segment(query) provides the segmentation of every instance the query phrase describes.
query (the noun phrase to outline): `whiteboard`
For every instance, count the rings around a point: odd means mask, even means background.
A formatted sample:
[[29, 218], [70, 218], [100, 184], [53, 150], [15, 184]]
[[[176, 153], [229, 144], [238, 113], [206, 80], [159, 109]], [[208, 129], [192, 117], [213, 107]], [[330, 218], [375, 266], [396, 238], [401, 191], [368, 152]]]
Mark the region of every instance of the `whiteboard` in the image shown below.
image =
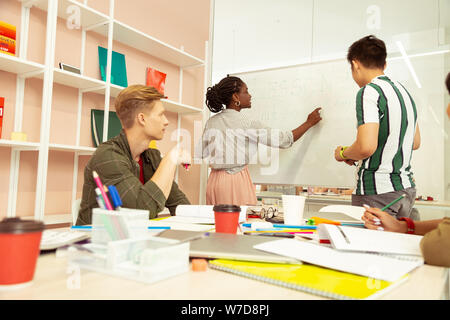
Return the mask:
[[[337, 163], [334, 159], [334, 150], [339, 145], [349, 145], [356, 136], [355, 95], [359, 87], [352, 80], [348, 64], [344, 61], [339, 61], [293, 67], [238, 75], [247, 85], [252, 96], [252, 108], [240, 111], [248, 114], [249, 118], [257, 119], [270, 127], [285, 130], [291, 130], [302, 124], [316, 107], [322, 106], [322, 121], [310, 130], [289, 149], [273, 149], [260, 144], [258, 158], [252, 160], [258, 164], [248, 165], [254, 183], [277, 184], [284, 184], [350, 187], [354, 186], [355, 176], [355, 168]], [[270, 155], [270, 162], [266, 161], [265, 155]]]
[[[338, 145], [347, 146], [355, 142], [357, 129], [356, 114], [356, 95], [359, 88], [353, 80], [348, 62], [344, 59], [307, 64], [277, 69], [236, 74], [246, 83], [252, 96], [252, 109], [241, 110], [250, 117], [259, 120], [271, 127], [286, 130], [292, 130], [305, 121], [309, 113], [317, 107], [322, 107], [322, 121], [311, 129], [290, 148], [279, 150], [259, 145], [259, 154], [253, 159], [249, 169], [254, 183], [271, 184], [285, 184], [333, 187], [354, 187], [356, 179], [356, 167], [337, 162], [334, 158], [334, 150]], [[421, 130], [422, 140], [422, 147], [413, 153], [412, 168], [420, 194], [443, 195], [444, 187], [444, 144], [449, 137], [443, 129], [445, 118], [443, 113], [445, 92], [442, 79], [445, 79], [445, 63], [449, 54], [416, 57], [411, 60], [420, 81], [421, 89], [415, 82], [403, 59], [389, 59], [386, 75], [401, 82], [409, 91], [415, 100], [418, 111], [418, 119]], [[429, 176], [435, 177], [432, 181]]]

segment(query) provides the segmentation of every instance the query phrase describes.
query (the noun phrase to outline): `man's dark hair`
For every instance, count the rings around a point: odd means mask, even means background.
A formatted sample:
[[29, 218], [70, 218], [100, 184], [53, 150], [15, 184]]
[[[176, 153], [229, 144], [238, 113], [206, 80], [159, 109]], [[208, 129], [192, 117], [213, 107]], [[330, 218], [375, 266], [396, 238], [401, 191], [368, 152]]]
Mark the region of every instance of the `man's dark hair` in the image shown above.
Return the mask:
[[348, 51], [347, 58], [348, 62], [352, 65], [352, 60], [356, 60], [363, 64], [364, 67], [369, 68], [375, 68], [384, 69], [386, 62], [387, 53], [385, 43], [373, 35], [369, 35], [353, 43], [350, 47]]
[[450, 72], [449, 72], [446, 79], [446, 86], [449, 93], [450, 95]]

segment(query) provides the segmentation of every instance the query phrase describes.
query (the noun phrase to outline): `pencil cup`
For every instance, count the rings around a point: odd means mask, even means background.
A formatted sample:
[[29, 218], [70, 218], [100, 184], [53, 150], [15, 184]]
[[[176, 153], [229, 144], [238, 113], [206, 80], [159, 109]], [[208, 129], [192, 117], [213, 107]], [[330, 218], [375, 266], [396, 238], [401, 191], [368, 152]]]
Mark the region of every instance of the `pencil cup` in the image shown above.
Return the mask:
[[303, 218], [303, 214], [305, 202], [305, 197], [301, 196], [293, 195], [282, 195], [283, 209], [284, 220], [284, 224], [291, 225], [300, 225], [304, 224]]
[[236, 234], [239, 221], [239, 216], [241, 209], [239, 206], [232, 205], [228, 205], [215, 205], [213, 208], [215, 220], [215, 228], [216, 232], [221, 233], [227, 233]]
[[40, 243], [44, 226], [42, 222], [30, 220], [22, 220], [19, 218], [5, 218], [0, 223], [0, 288], [12, 288], [25, 285], [31, 282], [34, 276], [37, 259], [40, 251]]

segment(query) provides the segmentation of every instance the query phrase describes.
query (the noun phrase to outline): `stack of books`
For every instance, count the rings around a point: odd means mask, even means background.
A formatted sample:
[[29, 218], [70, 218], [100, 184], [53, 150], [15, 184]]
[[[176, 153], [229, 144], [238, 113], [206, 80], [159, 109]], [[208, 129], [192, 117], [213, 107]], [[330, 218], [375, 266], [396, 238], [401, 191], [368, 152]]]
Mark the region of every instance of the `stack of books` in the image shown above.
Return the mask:
[[5, 22], [0, 21], [0, 52], [15, 56], [16, 40], [16, 27]]

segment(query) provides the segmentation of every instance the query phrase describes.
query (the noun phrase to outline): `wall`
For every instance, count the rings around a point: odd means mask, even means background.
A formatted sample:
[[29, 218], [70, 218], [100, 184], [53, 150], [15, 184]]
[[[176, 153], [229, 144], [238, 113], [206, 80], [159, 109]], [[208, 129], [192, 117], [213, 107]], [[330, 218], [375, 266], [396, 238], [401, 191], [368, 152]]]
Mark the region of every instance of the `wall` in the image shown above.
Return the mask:
[[[205, 44], [209, 36], [209, 0], [198, 0], [191, 2], [181, 0], [161, 1], [136, 0], [128, 1], [116, 0], [116, 19], [177, 48], [184, 47], [185, 51], [204, 60]], [[71, 198], [74, 157], [72, 152], [49, 151], [47, 190], [45, 209], [45, 215], [70, 213], [71, 208]], [[74, 146], [76, 139], [76, 125], [78, 94], [77, 89], [55, 84], [53, 90], [53, 99], [50, 134], [50, 143], [69, 144]], [[179, 101], [179, 68], [133, 48], [114, 42], [113, 49], [126, 55], [128, 84], [145, 83], [145, 69], [150, 66], [167, 73], [166, 94], [171, 100]], [[18, 192], [16, 216], [31, 216], [34, 212], [35, 190], [38, 152], [21, 152]], [[29, 78], [26, 82], [25, 94], [23, 131], [28, 134], [28, 141], [39, 142], [42, 96], [42, 80]], [[56, 39], [55, 66], [61, 61], [74, 66], [80, 66], [81, 30], [67, 28], [65, 20], [58, 18]], [[46, 12], [32, 7], [30, 17], [28, 54], [27, 59], [44, 65], [45, 55]], [[16, 75], [0, 71], [0, 95], [6, 98], [2, 138], [9, 139], [14, 125], [14, 114], [16, 83]], [[183, 71], [183, 82], [182, 103], [201, 108], [203, 104], [203, 66]], [[80, 146], [92, 146], [90, 123], [90, 108], [104, 109], [105, 95], [86, 93], [83, 96], [83, 103], [80, 142]], [[98, 64], [97, 46], [107, 47], [107, 39], [92, 32], [87, 32], [86, 47], [85, 76], [100, 79]], [[0, 146], [0, 218], [6, 216], [11, 148]], [[1, 0], [0, 5], [0, 20], [17, 26], [17, 38], [20, 39], [21, 5], [17, 0]], [[199, 175], [199, 166], [194, 166], [188, 173], [180, 171], [179, 183], [192, 203], [198, 203]], [[168, 111], [169, 127], [163, 140], [157, 143], [159, 149], [165, 154], [174, 143], [170, 138], [177, 125], [177, 115]], [[80, 198], [83, 182], [83, 170], [90, 156], [79, 156], [77, 198]], [[109, 15], [109, 0], [92, 0], [87, 4], [99, 11]], [[201, 115], [182, 117], [182, 127], [193, 133], [194, 121], [201, 121]], [[114, 99], [110, 100], [110, 109], [114, 110]]]

